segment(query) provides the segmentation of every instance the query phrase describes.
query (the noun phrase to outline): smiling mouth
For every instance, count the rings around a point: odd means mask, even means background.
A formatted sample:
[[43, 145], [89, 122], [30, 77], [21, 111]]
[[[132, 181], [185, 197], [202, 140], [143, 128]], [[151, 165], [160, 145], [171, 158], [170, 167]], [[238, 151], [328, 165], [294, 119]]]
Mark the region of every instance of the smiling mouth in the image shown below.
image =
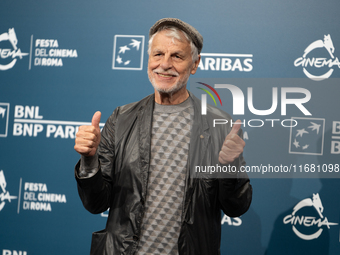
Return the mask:
[[159, 76], [167, 78], [173, 77], [177, 77], [175, 75], [167, 74], [156, 73], [159, 75]]

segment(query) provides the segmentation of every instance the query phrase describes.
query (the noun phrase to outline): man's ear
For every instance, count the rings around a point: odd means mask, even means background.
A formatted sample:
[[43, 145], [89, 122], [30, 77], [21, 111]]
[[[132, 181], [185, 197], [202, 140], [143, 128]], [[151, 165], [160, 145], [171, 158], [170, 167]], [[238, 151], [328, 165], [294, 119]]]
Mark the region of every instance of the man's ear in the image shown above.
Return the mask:
[[193, 67], [190, 73], [192, 74], [192, 75], [196, 73], [199, 63], [200, 63], [201, 55], [198, 55], [198, 59], [193, 63]]

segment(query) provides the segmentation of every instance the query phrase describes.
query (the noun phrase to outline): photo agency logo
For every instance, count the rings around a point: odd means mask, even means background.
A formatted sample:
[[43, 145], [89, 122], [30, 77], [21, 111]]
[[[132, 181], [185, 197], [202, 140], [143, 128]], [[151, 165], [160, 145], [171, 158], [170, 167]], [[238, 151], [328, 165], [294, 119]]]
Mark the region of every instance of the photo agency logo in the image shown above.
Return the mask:
[[8, 32], [3, 32], [5, 33], [0, 34], [0, 70], [4, 71], [13, 68], [16, 63], [18, 59], [23, 59], [23, 57], [29, 55], [28, 53], [23, 53], [19, 47], [18, 49], [18, 41], [14, 28], [9, 28]]
[[[256, 116], [256, 118], [246, 119], [241, 119], [243, 127], [247, 126], [252, 127], [261, 127], [265, 125], [269, 125], [274, 128], [276, 124], [285, 127], [294, 127], [298, 124], [296, 120], [289, 118], [285, 119], [273, 118], [269, 118], [269, 115], [275, 114], [277, 117], [279, 105], [281, 109], [280, 116], [286, 116], [288, 108], [301, 113], [305, 116], [309, 116], [312, 115], [304, 105], [311, 100], [311, 94], [309, 90], [301, 87], [268, 87], [272, 91], [266, 92], [273, 97], [269, 98], [265, 97], [262, 93], [259, 93], [260, 97], [254, 97], [253, 88], [259, 85], [267, 88], [268, 83], [274, 82], [272, 80], [268, 81], [264, 79], [259, 80], [253, 79], [224, 79], [205, 79], [205, 82], [200, 81], [203, 79], [192, 78], [190, 81], [190, 85], [191, 91], [201, 99], [201, 115], [207, 115], [208, 98], [208, 94], [213, 101], [214, 105], [235, 116], [237, 115], [246, 116]], [[217, 125], [228, 125], [232, 126], [232, 122], [228, 123], [228, 120], [224, 119], [213, 119], [213, 128]], [[246, 95], [240, 87], [235, 85], [233, 85], [239, 82], [242, 86], [246, 84], [252, 84], [253, 87], [246, 87]], [[266, 101], [267, 107], [261, 109], [255, 107], [254, 100], [257, 104]], [[219, 99], [220, 104], [217, 103], [215, 96]], [[267, 102], [272, 103], [269, 108]], [[197, 84], [204, 85], [199, 87], [198, 88]], [[225, 104], [221, 105], [223, 100]], [[279, 98], [279, 91], [281, 95]]]
[[340, 68], [340, 62], [336, 56], [335, 58], [333, 54], [335, 50], [330, 34], [324, 35], [324, 39], [317, 40], [313, 42], [305, 49], [302, 57], [297, 58], [294, 62], [294, 66], [297, 67], [301, 66], [305, 75], [310, 79], [317, 81], [320, 81], [329, 78], [332, 74], [334, 70], [334, 66]]
[[[202, 115], [206, 115], [207, 111], [207, 96], [206, 94], [202, 94], [201, 97], [202, 106], [201, 109], [201, 113]], [[208, 88], [216, 95], [219, 100], [221, 106], [222, 106], [222, 102], [220, 97], [219, 95], [214, 88], [207, 84], [201, 82], [197, 82], [202, 85], [203, 85]], [[213, 100], [215, 104], [216, 107], [217, 105], [216, 101], [214, 97], [209, 90], [205, 89], [206, 88], [197, 87], [197, 88], [202, 90], [208, 94]]]
[[[288, 79], [262, 78], [190, 78], [190, 91], [197, 97], [201, 99], [201, 115], [209, 115], [210, 105], [216, 107], [232, 115], [234, 120], [225, 119], [216, 117], [212, 119], [210, 124], [214, 127], [222, 125], [229, 125], [231, 128], [235, 119], [240, 119], [244, 134], [244, 139], [249, 139], [247, 127], [254, 129], [263, 127], [276, 128], [285, 127], [287, 131], [287, 139], [285, 145], [289, 154], [299, 154], [317, 156], [323, 156], [325, 152], [332, 154], [340, 154], [340, 121], [336, 120], [329, 121], [331, 117], [336, 116], [336, 107], [330, 108], [335, 110], [332, 114], [329, 108], [326, 116], [320, 106], [317, 113], [313, 112], [315, 114], [321, 114], [321, 118], [312, 117], [312, 110], [319, 97], [323, 98], [324, 93], [333, 93], [319, 86], [319, 84], [324, 84], [337, 86], [339, 82], [334, 78], [316, 83], [312, 80], [307, 78]], [[326, 118], [331, 126], [331, 130], [328, 134], [326, 130]], [[312, 95], [311, 91], [314, 91], [314, 102], [312, 102]], [[332, 139], [329, 145], [328, 139]], [[330, 101], [333, 107], [333, 101]]]
[[294, 233], [300, 238], [304, 240], [310, 240], [317, 239], [322, 233], [326, 226], [329, 230], [331, 226], [338, 225], [338, 223], [333, 223], [328, 221], [327, 217], [323, 215], [324, 208], [321, 201], [320, 197], [318, 193], [313, 194], [313, 198], [308, 198], [304, 199], [297, 204], [293, 209], [292, 213], [284, 217], [283, 223], [287, 225], [290, 224]]
[[113, 58], [112, 69], [123, 70], [142, 70], [143, 66], [144, 41], [144, 36], [134, 35], [114, 35], [113, 54]]

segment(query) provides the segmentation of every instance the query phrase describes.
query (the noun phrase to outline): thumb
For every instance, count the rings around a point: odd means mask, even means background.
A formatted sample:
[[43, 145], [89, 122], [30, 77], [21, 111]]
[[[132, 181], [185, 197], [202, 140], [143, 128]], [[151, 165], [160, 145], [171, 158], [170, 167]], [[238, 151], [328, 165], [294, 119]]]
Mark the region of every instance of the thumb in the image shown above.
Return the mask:
[[237, 134], [240, 129], [242, 124], [241, 120], [238, 119], [234, 124], [232, 128], [232, 129], [229, 134]]
[[101, 117], [101, 113], [102, 112], [98, 111], [93, 115], [92, 122], [92, 126], [95, 126], [93, 127], [99, 128], [99, 125]]

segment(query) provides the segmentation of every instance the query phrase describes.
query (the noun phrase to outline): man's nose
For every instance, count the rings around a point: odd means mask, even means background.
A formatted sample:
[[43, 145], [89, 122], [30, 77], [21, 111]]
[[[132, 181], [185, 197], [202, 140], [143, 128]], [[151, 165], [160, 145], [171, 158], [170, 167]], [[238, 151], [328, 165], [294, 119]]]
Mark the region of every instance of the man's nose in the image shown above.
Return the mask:
[[162, 60], [161, 65], [161, 66], [164, 70], [168, 70], [168, 69], [172, 68], [172, 61], [171, 56], [169, 56], [165, 55]]

